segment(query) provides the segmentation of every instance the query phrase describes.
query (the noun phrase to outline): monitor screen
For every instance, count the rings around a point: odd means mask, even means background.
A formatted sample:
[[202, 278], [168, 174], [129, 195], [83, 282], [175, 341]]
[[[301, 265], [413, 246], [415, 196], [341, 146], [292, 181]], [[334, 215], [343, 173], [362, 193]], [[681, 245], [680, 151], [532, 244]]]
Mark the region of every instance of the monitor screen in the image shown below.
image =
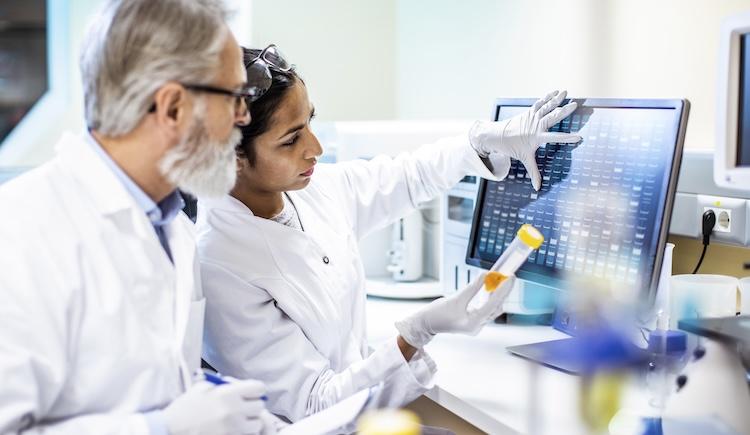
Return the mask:
[[739, 77], [738, 109], [737, 150], [737, 166], [750, 166], [750, 33], [740, 35]]
[[[629, 100], [587, 99], [578, 101], [579, 109], [551, 129], [556, 131], [579, 133], [583, 139], [579, 144], [548, 144], [537, 149], [536, 159], [543, 179], [540, 191], [535, 192], [524, 166], [514, 159], [508, 176], [500, 182], [483, 180], [479, 189], [467, 253], [467, 263], [488, 269], [511, 242], [522, 224], [529, 223], [541, 231], [545, 239], [543, 245], [529, 257], [517, 274], [521, 279], [563, 290], [573, 277], [596, 278], [621, 283], [637, 291], [654, 292], [660, 268], [676, 184], [687, 117], [687, 102], [682, 100]], [[495, 120], [503, 120], [528, 110], [534, 99], [502, 99], [496, 105]]]

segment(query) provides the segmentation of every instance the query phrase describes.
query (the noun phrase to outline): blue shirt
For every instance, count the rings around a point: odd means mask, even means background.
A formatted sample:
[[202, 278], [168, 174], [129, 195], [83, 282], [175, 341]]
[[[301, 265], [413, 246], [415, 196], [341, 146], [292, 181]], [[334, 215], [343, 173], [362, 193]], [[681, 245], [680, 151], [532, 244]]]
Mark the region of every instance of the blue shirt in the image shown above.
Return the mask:
[[148, 196], [117, 164], [104, 150], [89, 132], [85, 132], [85, 137], [95, 152], [110, 169], [147, 216], [152, 224], [161, 244], [170, 260], [172, 262], [172, 256], [164, 227], [173, 220], [184, 206], [184, 200], [177, 190], [174, 191], [161, 201], [157, 203]]

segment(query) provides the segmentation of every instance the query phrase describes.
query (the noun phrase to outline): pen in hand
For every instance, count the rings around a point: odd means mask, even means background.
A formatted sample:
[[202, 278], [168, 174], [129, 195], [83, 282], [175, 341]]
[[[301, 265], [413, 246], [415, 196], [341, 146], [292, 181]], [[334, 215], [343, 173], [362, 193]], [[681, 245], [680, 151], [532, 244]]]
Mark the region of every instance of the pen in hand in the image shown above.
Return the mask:
[[[217, 373], [216, 374], [204, 371], [201, 374], [204, 380], [215, 385], [220, 385], [230, 383], [222, 377]], [[267, 401], [268, 399], [266, 395], [263, 395], [259, 398], [264, 401]]]

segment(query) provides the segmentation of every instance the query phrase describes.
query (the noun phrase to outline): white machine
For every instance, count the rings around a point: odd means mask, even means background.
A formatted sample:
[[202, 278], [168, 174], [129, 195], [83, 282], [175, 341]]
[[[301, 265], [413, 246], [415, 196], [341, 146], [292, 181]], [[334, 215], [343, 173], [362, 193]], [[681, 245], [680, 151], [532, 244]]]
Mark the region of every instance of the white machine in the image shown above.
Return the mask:
[[750, 187], [750, 11], [727, 18], [722, 25], [720, 36], [720, 42], [717, 99], [717, 116], [716, 120], [717, 138], [714, 163], [714, 181], [719, 186], [747, 191]]
[[387, 269], [392, 275], [394, 281], [405, 282], [412, 282], [421, 278], [423, 274], [423, 234], [422, 215], [418, 210], [401, 219], [393, 225], [392, 232], [392, 249], [388, 252], [389, 262]]

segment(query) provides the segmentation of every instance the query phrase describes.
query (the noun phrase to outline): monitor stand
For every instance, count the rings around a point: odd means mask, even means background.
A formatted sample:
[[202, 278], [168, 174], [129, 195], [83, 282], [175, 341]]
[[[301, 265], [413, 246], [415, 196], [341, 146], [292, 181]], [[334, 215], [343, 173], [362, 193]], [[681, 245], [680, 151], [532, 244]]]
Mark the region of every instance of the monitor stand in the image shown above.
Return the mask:
[[584, 370], [579, 364], [566, 358], [561, 357], [565, 350], [574, 345], [577, 338], [573, 337], [562, 339], [524, 345], [510, 346], [506, 348], [510, 353], [515, 355], [550, 368], [555, 369], [569, 374], [578, 375]]
[[511, 353], [522, 358], [538, 363], [544, 366], [570, 374], [580, 374], [583, 369], [578, 363], [562, 356], [565, 354], [565, 350], [576, 344], [574, 335], [577, 329], [577, 323], [573, 314], [569, 310], [562, 308], [555, 309], [555, 312], [552, 327], [573, 337], [543, 342], [512, 346], [505, 348]]

